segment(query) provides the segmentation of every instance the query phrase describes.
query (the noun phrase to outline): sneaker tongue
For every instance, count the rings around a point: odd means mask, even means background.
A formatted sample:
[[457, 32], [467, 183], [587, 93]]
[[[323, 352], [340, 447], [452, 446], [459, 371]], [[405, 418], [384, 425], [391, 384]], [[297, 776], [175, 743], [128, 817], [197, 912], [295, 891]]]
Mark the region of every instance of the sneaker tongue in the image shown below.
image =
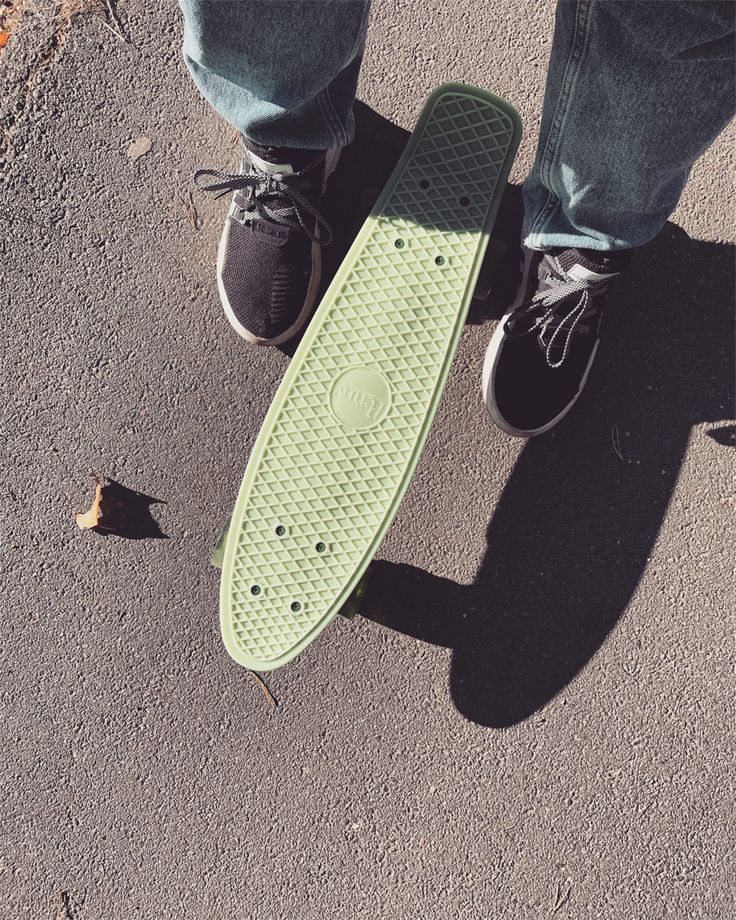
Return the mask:
[[258, 156], [253, 150], [246, 150], [246, 157], [252, 164], [256, 166], [259, 171], [272, 174], [290, 175], [294, 173], [294, 169], [290, 163], [285, 163], [271, 162]]
[[244, 141], [243, 145], [247, 159], [261, 171], [272, 174], [290, 175], [301, 170], [315, 159], [320, 151], [272, 147], [265, 147], [257, 145], [250, 141]]
[[614, 252], [609, 253], [578, 249], [573, 248], [562, 251], [555, 256], [564, 271], [571, 279], [578, 281], [598, 281], [610, 279], [620, 272], [628, 258], [628, 253]]

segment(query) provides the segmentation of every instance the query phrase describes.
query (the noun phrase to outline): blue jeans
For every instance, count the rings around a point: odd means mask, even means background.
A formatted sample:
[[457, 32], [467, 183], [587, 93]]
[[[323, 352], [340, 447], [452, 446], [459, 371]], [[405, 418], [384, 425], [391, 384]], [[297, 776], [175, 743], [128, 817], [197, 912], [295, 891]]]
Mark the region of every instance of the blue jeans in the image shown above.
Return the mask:
[[[525, 244], [536, 249], [571, 246], [601, 250], [631, 249], [654, 238], [675, 208], [693, 163], [731, 119], [735, 108], [734, 51], [736, 5], [732, 2], [620, 0], [559, 0], [536, 161], [523, 186]], [[369, 0], [179, 0], [185, 15], [184, 56], [192, 77], [203, 95], [228, 122], [257, 144], [315, 149], [346, 145], [353, 137], [352, 109], [367, 27]]]

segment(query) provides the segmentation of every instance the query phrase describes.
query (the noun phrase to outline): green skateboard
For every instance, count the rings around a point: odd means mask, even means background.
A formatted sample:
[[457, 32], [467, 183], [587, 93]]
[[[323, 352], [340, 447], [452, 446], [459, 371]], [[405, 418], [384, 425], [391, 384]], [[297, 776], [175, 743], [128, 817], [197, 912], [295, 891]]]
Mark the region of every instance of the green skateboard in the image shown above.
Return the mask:
[[355, 614], [365, 587], [366, 571], [397, 510], [419, 458], [446, 381], [521, 132], [518, 114], [507, 102], [470, 85], [446, 84], [431, 94], [404, 153], [326, 293], [280, 385], [252, 451], [229, 526], [222, 535], [212, 562], [222, 566], [220, 605], [222, 635], [227, 651], [237, 662], [253, 670], [273, 670], [294, 658], [341, 612]]

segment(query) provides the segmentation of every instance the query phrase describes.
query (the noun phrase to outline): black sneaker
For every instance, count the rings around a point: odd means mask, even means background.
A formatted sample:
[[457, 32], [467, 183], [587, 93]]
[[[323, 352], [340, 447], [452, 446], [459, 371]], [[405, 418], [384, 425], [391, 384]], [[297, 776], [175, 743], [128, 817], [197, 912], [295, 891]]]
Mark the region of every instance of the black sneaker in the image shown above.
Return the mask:
[[193, 179], [200, 189], [217, 193], [217, 197], [234, 192], [218, 251], [217, 278], [219, 293], [229, 322], [240, 335], [254, 344], [279, 345], [295, 335], [308, 320], [318, 294], [322, 267], [321, 248], [331, 242], [331, 229], [320, 211], [323, 192], [339, 158], [339, 148], [323, 151], [260, 147], [241, 137], [244, 153], [240, 173], [234, 175], [211, 169], [198, 170]]
[[629, 252], [608, 253], [574, 249], [552, 249], [545, 252], [525, 250], [521, 284], [515, 302], [500, 322], [489, 343], [483, 367], [482, 386], [485, 403], [495, 423], [510, 435], [528, 437], [546, 432], [559, 422], [574, 405], [584, 386], [598, 347], [600, 325], [609, 283], [629, 263]]

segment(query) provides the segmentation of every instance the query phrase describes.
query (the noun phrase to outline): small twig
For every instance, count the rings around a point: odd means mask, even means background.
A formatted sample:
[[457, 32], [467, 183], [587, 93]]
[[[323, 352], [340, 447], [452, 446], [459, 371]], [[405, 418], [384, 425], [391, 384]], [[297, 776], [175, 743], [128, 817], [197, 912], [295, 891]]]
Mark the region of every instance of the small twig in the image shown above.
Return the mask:
[[625, 460], [621, 452], [620, 446], [620, 442], [618, 426], [614, 424], [611, 430], [611, 438], [614, 451], [622, 462]]
[[560, 897], [561, 891], [561, 887], [559, 882], [557, 881], [555, 895], [553, 900], [551, 913], [554, 914], [568, 901], [571, 891], [571, 883], [569, 883], [565, 892]]
[[105, 0], [106, 5], [109, 17], [113, 25], [106, 23], [107, 27], [123, 41], [127, 44], [131, 44], [130, 40], [123, 32], [120, 23], [113, 6], [110, 0]]
[[175, 189], [175, 196], [180, 203], [187, 217], [189, 218], [187, 202], [182, 196], [178, 189]]
[[271, 705], [274, 709], [277, 708], [277, 704], [274, 698], [263, 680], [254, 670], [250, 672], [259, 684], [264, 694]]
[[56, 911], [55, 920], [69, 920], [68, 904], [66, 892], [57, 889], [56, 896]]
[[198, 216], [191, 190], [187, 191], [186, 199], [176, 188], [175, 191], [175, 196], [181, 204], [185, 214], [194, 229], [199, 229]]
[[639, 819], [641, 819], [653, 805], [655, 800], [650, 800], [640, 811], [637, 817]]
[[198, 216], [191, 189], [189, 189], [187, 195], [188, 193], [189, 214], [190, 212], [192, 224], [195, 229], [198, 229]]
[[111, 26], [105, 19], [100, 18], [99, 22], [114, 35], [120, 40], [127, 44], [131, 43], [126, 39], [124, 35]]
[[230, 143], [235, 145], [238, 141], [239, 137], [239, 133], [237, 129], [233, 129], [233, 130], [230, 137]]

